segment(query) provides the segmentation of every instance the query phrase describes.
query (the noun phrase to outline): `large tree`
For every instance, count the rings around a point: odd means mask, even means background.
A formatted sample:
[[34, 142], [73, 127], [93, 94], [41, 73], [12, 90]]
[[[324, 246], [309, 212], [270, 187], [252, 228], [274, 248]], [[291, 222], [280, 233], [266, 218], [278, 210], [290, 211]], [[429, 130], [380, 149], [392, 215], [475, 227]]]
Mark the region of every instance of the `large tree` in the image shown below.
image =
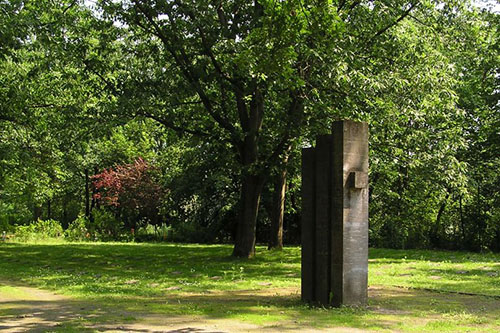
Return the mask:
[[[68, 1], [40, 1], [10, 2], [7, 12], [2, 64], [1, 123], [16, 127], [20, 121], [36, 124], [41, 139], [51, 139], [62, 148], [74, 147], [70, 156], [82, 155], [83, 168], [90, 168], [88, 137], [81, 131], [100, 124], [119, 125], [133, 118], [149, 118], [182, 135], [199, 138], [200, 158], [209, 161], [206, 151], [229, 159], [220, 164], [232, 169], [227, 174], [239, 176], [240, 200], [234, 255], [248, 257], [254, 254], [256, 221], [261, 194], [268, 177], [275, 183], [273, 218], [273, 246], [280, 246], [280, 229], [287, 162], [301, 147], [313, 142], [315, 135], [329, 132], [332, 119], [368, 120], [372, 126], [374, 194], [395, 211], [427, 216], [438, 215], [450, 187], [458, 188], [464, 173], [461, 163], [456, 163], [456, 152], [465, 147], [456, 126], [464, 120], [456, 106], [458, 101], [452, 55], [444, 46], [452, 38], [447, 33], [462, 11], [461, 1], [432, 2], [428, 1], [253, 1], [112, 1], [102, 0], [90, 11], [83, 6], [90, 2]], [[409, 220], [403, 214], [391, 224], [398, 230], [407, 228]], [[439, 189], [429, 202], [420, 188], [433, 186]], [[384, 216], [385, 205], [374, 205], [376, 214]], [[492, 134], [495, 122], [488, 123]], [[67, 140], [81, 135], [81, 140]], [[18, 28], [11, 22], [22, 22]]]
[[[64, 222], [77, 215], [83, 189], [84, 170], [87, 166], [89, 143], [93, 137], [107, 132], [106, 128], [113, 127], [113, 122], [96, 122], [104, 92], [102, 80], [95, 74], [82, 69], [81, 63], [74, 60], [82, 46], [96, 41], [97, 31], [104, 30], [94, 18], [92, 12], [79, 5], [77, 1], [14, 1], [0, 1], [0, 160], [0, 176], [2, 208], [0, 214], [17, 223], [25, 223], [32, 219], [56, 217], [56, 212]], [[27, 210], [33, 211], [28, 215]]]
[[[260, 198], [264, 182], [272, 170], [282, 165], [290, 148], [309, 132], [327, 132], [333, 118], [366, 119], [369, 110], [366, 106], [366, 91], [374, 91], [377, 87], [370, 77], [379, 60], [391, 53], [393, 35], [386, 34], [416, 10], [432, 11], [432, 4], [407, 1], [287, 1], [148, 1], [135, 0], [122, 2], [102, 1], [101, 8], [110, 21], [121, 22], [123, 29], [130, 33], [125, 53], [129, 53], [127, 77], [118, 78], [115, 90], [121, 99], [122, 112], [132, 109], [138, 114], [154, 118], [173, 129], [225, 143], [240, 164], [241, 199], [239, 219], [234, 251], [235, 256], [248, 257], [254, 254], [256, 221]], [[371, 86], [355, 92], [350, 89], [359, 89], [364, 83]]]

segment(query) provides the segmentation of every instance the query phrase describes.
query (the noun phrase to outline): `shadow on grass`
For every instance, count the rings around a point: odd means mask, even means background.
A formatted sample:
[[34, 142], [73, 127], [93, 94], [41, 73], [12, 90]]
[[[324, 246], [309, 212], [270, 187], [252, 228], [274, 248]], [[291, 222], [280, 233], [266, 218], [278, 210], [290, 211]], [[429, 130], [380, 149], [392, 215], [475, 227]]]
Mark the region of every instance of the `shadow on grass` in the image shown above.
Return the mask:
[[[193, 324], [192, 319], [171, 317], [170, 319], [165, 319], [161, 326], [161, 329], [157, 329], [137, 323], [137, 317], [142, 316], [142, 313], [125, 312], [119, 309], [92, 305], [87, 302], [67, 300], [29, 301], [17, 300], [13, 301], [0, 301], [0, 307], [10, 308], [9, 315], [0, 314], [0, 331], [13, 332], [60, 332], [87, 332], [104, 331], [147, 332], [169, 332], [174, 333], [188, 332], [223, 333], [220, 331], [208, 330], [189, 326]], [[181, 326], [181, 328], [166, 331], [164, 327]]]
[[22, 332], [26, 331], [35, 332], [43, 332], [70, 328], [74, 330], [87, 331], [91, 331], [82, 326], [82, 318], [81, 303], [64, 300], [36, 301], [31, 300], [29, 301], [16, 300], [12, 301], [0, 301], [0, 307], [9, 309], [8, 314], [4, 314], [0, 315], [0, 331], [9, 331]]
[[[90, 299], [105, 310], [83, 313], [74, 306], [59, 301], [51, 304], [61, 309], [63, 324], [78, 328], [101, 322], [112, 323], [139, 322], [138, 317], [146, 320], [151, 313], [166, 316], [200, 316], [211, 319], [241, 319], [251, 322], [284, 322], [295, 323], [286, 329], [300, 329], [300, 325], [354, 327], [366, 329], [396, 329], [403, 318], [416, 318], [427, 312], [438, 316], [454, 311], [482, 309], [486, 316], [499, 316], [500, 301], [475, 297], [472, 301], [459, 295], [428, 293], [422, 291], [382, 293], [371, 292], [369, 309], [313, 309], [301, 303], [299, 294], [300, 278], [300, 248], [287, 248], [282, 252], [259, 249], [255, 260], [237, 259], [230, 257], [232, 246], [222, 245], [144, 244], [115, 244], [91, 243], [43, 245], [45, 244], [0, 244], [0, 278], [14, 281], [19, 280], [41, 287], [59, 291], [86, 300]], [[447, 279], [430, 281], [434, 289], [466, 290], [480, 287], [484, 281], [474, 278], [484, 270], [467, 269], [467, 273], [459, 273], [459, 269], [440, 268], [433, 273], [419, 267], [410, 272], [404, 271], [413, 262], [450, 262], [464, 264], [473, 261], [489, 263], [491, 267], [498, 263], [498, 255], [479, 255], [460, 252], [370, 249], [371, 271], [387, 274], [380, 265], [398, 265], [405, 275], [418, 275], [441, 274]], [[492, 277], [483, 288], [495, 288], [498, 284]], [[193, 328], [186, 321], [183, 333]], [[17, 303], [20, 309], [28, 304]], [[40, 322], [51, 318], [48, 314]], [[57, 323], [59, 319], [55, 318], [50, 324]]]
[[[465, 321], [461, 319], [456, 322], [457, 327], [477, 324], [477, 317], [494, 319], [500, 315], [500, 302], [475, 296], [453, 295], [392, 288], [370, 288], [370, 306], [365, 309], [348, 308], [332, 309], [310, 308], [300, 303], [298, 296], [293, 294], [267, 295], [254, 294], [250, 291], [224, 291], [209, 295], [191, 294], [170, 295], [158, 298], [145, 298], [133, 297], [114, 305], [112, 300], [99, 297], [91, 302], [87, 301], [62, 300], [50, 301], [0, 301], [0, 308], [10, 308], [11, 313], [7, 315], [0, 315], [0, 329], [24, 331], [79, 331], [112, 330], [132, 332], [165, 332], [165, 328], [179, 327], [166, 332], [218, 332], [206, 328], [204, 320], [240, 319], [239, 315], [245, 314], [243, 320], [251, 322], [256, 317], [269, 317], [267, 322], [277, 322], [273, 327], [277, 330], [300, 331], [307, 327], [318, 328], [325, 327], [399, 330], [402, 323], [424, 326], [428, 321], [445, 319], [453, 322], [453, 314], [469, 313], [473, 316]], [[183, 315], [187, 308], [191, 310], [190, 315]], [[193, 323], [193, 314], [197, 320]]]
[[[201, 311], [197, 311], [197, 320], [193, 322], [193, 317], [175, 313], [163, 307], [159, 308], [153, 303], [148, 303], [148, 308], [128, 306], [124, 309], [122, 305], [114, 306], [107, 305], [96, 307], [84, 302], [65, 301], [16, 301], [0, 302], [0, 306], [14, 309], [10, 315], [0, 315], [0, 330], [40, 332], [53, 331], [73, 331], [77, 332], [111, 330], [135, 332], [220, 332], [204, 328], [206, 324], [205, 319], [220, 320], [236, 318], [238, 314], [245, 313], [246, 318], [251, 318], [258, 316], [270, 316], [258, 308], [258, 304], [269, 304], [277, 302], [269, 297], [249, 296], [244, 294], [236, 295], [225, 295], [215, 296], [181, 296], [182, 303], [174, 306], [181, 309], [190, 304], [201, 304]], [[323, 324], [339, 324], [343, 327], [357, 327], [366, 326], [361, 315], [364, 311], [347, 309], [327, 310], [314, 311], [310, 309], [303, 308], [294, 310], [287, 316], [280, 315], [278, 324], [272, 326], [278, 330], [301, 330], [301, 325], [309, 326], [313, 323], [323, 326]], [[228, 313], [212, 312], [211, 306], [222, 306]], [[301, 322], [290, 325], [292, 318], [301, 318]], [[375, 327], [388, 327], [381, 322], [377, 322]], [[167, 327], [181, 327], [165, 331]], [[252, 331], [260, 331], [256, 326]], [[155, 311], [147, 311], [152, 307]], [[220, 323], [223, 328], [225, 323]], [[158, 314], [162, 315], [159, 320]]]

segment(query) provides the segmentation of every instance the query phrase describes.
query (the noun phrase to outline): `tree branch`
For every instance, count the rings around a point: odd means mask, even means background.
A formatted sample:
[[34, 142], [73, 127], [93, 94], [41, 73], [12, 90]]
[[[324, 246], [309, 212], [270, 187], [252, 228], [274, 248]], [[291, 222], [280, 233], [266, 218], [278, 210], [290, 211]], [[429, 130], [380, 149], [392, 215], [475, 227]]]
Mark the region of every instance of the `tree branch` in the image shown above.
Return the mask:
[[[154, 35], [155, 35], [161, 40], [163, 44], [172, 56], [179, 67], [200, 98], [205, 108], [212, 117], [221, 127], [229, 132], [235, 144], [238, 144], [238, 138], [236, 129], [230, 122], [215, 111], [211, 101], [206, 94], [201, 85], [199, 77], [194, 73], [190, 67], [191, 62], [183, 47], [182, 48], [183, 43], [174, 35], [173, 40], [174, 44], [178, 46], [179, 50], [179, 54], [172, 46], [172, 44], [167, 36], [165, 36], [161, 29], [150, 14], [143, 7], [139, 0], [133, 0], [139, 10], [153, 27], [155, 31]], [[174, 28], [176, 25], [170, 14], [168, 16], [169, 22]]]
[[394, 26], [396, 25], [409, 15], [412, 10], [416, 7], [416, 3], [411, 3], [409, 8], [400, 15], [400, 17], [383, 28], [376, 33], [375, 34], [370, 40], [372, 40], [378, 37]]
[[205, 132], [193, 129], [189, 129], [185, 127], [176, 125], [173, 122], [161, 117], [145, 111], [138, 111], [135, 115], [140, 116], [154, 120], [166, 127], [171, 129], [177, 132], [182, 134], [185, 133], [191, 134], [200, 137], [209, 137], [210, 135], [211, 134]]
[[289, 94], [291, 99], [290, 104], [288, 108], [288, 120], [287, 127], [284, 134], [267, 160], [267, 165], [274, 165], [274, 161], [276, 161], [282, 153], [291, 150], [291, 144], [290, 140], [295, 136], [292, 133], [294, 129], [300, 128], [300, 122], [302, 121], [302, 117], [304, 108], [303, 101], [299, 91], [290, 91]]

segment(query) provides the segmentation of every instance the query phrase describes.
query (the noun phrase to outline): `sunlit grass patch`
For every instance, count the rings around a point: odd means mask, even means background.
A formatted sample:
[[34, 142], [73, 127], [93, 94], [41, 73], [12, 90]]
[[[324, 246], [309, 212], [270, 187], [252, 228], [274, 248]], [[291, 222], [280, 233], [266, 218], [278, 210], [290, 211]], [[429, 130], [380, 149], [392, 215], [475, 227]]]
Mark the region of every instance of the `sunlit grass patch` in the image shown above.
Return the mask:
[[452, 331], [458, 327], [466, 327], [470, 331], [485, 331], [500, 327], [500, 298], [450, 294], [446, 292], [500, 296], [499, 285], [500, 256], [493, 254], [484, 255], [461, 252], [371, 249], [369, 267], [369, 304], [367, 308], [349, 308], [331, 309], [310, 307], [300, 301], [300, 247], [288, 247], [281, 251], [268, 251], [263, 247], [258, 247], [256, 259], [235, 259], [230, 256], [233, 247], [226, 245], [89, 243], [45, 244], [8, 244], [0, 244], [0, 281], [15, 281], [54, 291], [91, 304], [83, 313], [83, 320], [74, 325], [95, 325], [106, 322], [117, 323], [151, 322], [154, 314], [164, 319], [174, 316], [191, 316], [216, 320], [234, 320], [267, 327], [320, 328], [342, 327], [375, 330], [425, 331], [432, 330]]

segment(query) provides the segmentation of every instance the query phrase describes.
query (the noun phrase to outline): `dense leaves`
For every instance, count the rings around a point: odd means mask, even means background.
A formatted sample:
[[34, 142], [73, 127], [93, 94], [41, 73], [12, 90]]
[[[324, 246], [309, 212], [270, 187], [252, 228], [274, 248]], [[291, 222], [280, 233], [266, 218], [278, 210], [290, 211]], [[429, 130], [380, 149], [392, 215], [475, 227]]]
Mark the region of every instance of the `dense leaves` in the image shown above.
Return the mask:
[[[0, 185], [0, 225], [24, 224], [42, 217], [59, 219], [65, 227], [81, 213], [86, 215], [90, 224], [109, 217], [130, 228], [140, 222], [170, 224], [177, 240], [206, 242], [235, 241], [234, 255], [252, 257], [256, 241], [276, 240], [275, 222], [284, 210], [284, 242], [300, 240], [300, 148], [313, 144], [316, 135], [328, 133], [333, 119], [367, 120], [371, 130], [370, 241], [374, 246], [498, 249], [500, 242], [499, 127], [498, 14], [472, 7], [463, 1], [208, 1], [41, 1], [0, 1]], [[89, 185], [94, 174], [95, 188]]]
[[158, 171], [154, 166], [139, 158], [130, 164], [121, 165], [108, 169], [92, 177], [93, 181], [93, 185], [96, 190], [93, 198], [101, 203], [105, 206], [113, 206], [122, 215], [122, 219], [131, 221], [130, 225], [135, 226], [136, 221], [144, 219], [153, 224], [158, 224], [159, 220], [159, 206], [164, 199], [166, 192], [158, 182]]

